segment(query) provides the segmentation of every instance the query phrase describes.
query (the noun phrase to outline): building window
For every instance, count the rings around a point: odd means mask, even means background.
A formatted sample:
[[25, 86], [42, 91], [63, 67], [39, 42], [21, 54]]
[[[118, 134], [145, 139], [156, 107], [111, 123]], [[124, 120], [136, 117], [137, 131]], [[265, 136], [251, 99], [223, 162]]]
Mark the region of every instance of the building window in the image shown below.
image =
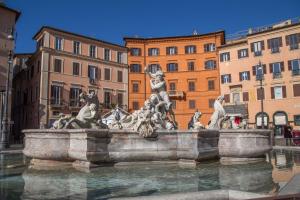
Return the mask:
[[230, 94], [224, 94], [224, 101], [225, 103], [229, 103], [230, 101]]
[[210, 99], [208, 100], [209, 106], [209, 108], [213, 108], [214, 106], [215, 99]]
[[282, 77], [281, 72], [284, 71], [283, 62], [275, 62], [277, 63], [272, 63], [269, 65], [270, 69], [270, 73], [273, 73], [273, 77], [274, 79], [279, 78], [281, 78]]
[[300, 96], [300, 84], [294, 84], [293, 87], [294, 97], [296, 97]]
[[169, 90], [171, 91], [175, 91], [176, 89], [176, 83], [172, 82], [170, 82], [169, 85]]
[[209, 60], [205, 61], [205, 69], [207, 70], [211, 70], [216, 69], [216, 61], [214, 60]]
[[123, 72], [122, 71], [118, 71], [117, 78], [118, 82], [123, 82]]
[[104, 71], [104, 79], [108, 81], [111, 80], [111, 70], [109, 68], [105, 68]]
[[185, 54], [192, 54], [196, 53], [196, 46], [194, 45], [188, 45], [190, 46], [185, 46]]
[[111, 93], [107, 91], [105, 91], [104, 94], [104, 107], [106, 108], [110, 108], [111, 106]]
[[56, 72], [61, 73], [62, 71], [62, 60], [58, 59], [54, 59], [54, 72]]
[[188, 84], [188, 90], [191, 91], [195, 91], [195, 82], [193, 81], [189, 81]]
[[260, 100], [265, 99], [264, 88], [257, 88], [257, 100]]
[[214, 90], [215, 88], [215, 81], [213, 80], [208, 80], [208, 90]]
[[37, 49], [40, 49], [38, 48], [43, 47], [44, 41], [44, 36], [40, 38], [37, 42]]
[[173, 46], [174, 47], [166, 47], [166, 54], [169, 55], [176, 55], [177, 53], [177, 47]]
[[294, 125], [296, 126], [300, 126], [300, 115], [294, 115]]
[[170, 72], [178, 71], [178, 64], [176, 63], [168, 63], [167, 66], [167, 71]]
[[248, 57], [248, 49], [241, 49], [239, 50], [238, 51], [238, 57], [239, 59], [242, 58]]
[[155, 72], [160, 69], [160, 68], [159, 64], [150, 64], [148, 67], [149, 72], [153, 73], [157, 73]]
[[286, 86], [274, 86], [276, 87], [271, 87], [271, 98], [274, 99], [279, 99], [286, 98]]
[[90, 45], [89, 53], [90, 57], [95, 58], [96, 58], [96, 46], [94, 45]]
[[300, 59], [295, 59], [293, 60], [289, 60], [288, 63], [288, 69], [293, 72], [292, 73], [293, 76], [300, 75]]
[[80, 64], [75, 62], [73, 62], [73, 75], [79, 76], [80, 72]]
[[55, 49], [58, 50], [63, 50], [63, 39], [59, 37], [55, 37]]
[[231, 74], [223, 74], [225, 75], [221, 75], [221, 82], [222, 84], [227, 83], [231, 83]]
[[172, 105], [172, 109], [175, 110], [176, 108], [176, 100], [171, 100]]
[[240, 72], [239, 75], [240, 81], [250, 80], [250, 72], [248, 71], [243, 71], [245, 72]]
[[253, 76], [256, 76], [256, 80], [258, 80], [263, 79], [263, 75], [266, 74], [266, 65], [264, 64], [260, 65], [257, 65], [252, 67]]
[[81, 92], [81, 89], [79, 88], [70, 88], [70, 106], [73, 107], [79, 107], [80, 105], [80, 101], [79, 96]]
[[141, 65], [139, 64], [131, 64], [130, 67], [130, 72], [140, 73], [141, 71]]
[[123, 53], [121, 52], [117, 52], [117, 61], [118, 63], [122, 63], [122, 57]]
[[117, 98], [118, 106], [122, 106], [123, 104], [123, 94], [122, 93], [118, 93]]
[[141, 54], [141, 49], [139, 48], [131, 48], [130, 51], [131, 56], [140, 56]]
[[51, 105], [61, 105], [62, 101], [61, 102], [62, 96], [62, 86], [55, 85], [51, 85]]
[[73, 53], [76, 54], [80, 54], [80, 42], [76, 41], [73, 41]]
[[277, 53], [279, 52], [279, 48], [282, 47], [282, 37], [278, 37], [276, 38], [268, 39], [267, 42], [268, 45], [268, 49], [271, 49], [271, 53]]
[[195, 100], [189, 100], [189, 109], [195, 109], [196, 105], [194, 104], [196, 104]]
[[133, 110], [138, 110], [139, 108], [139, 102], [135, 101], [133, 101], [132, 104]]
[[225, 53], [221, 53], [220, 56], [220, 60], [221, 62], [230, 61], [230, 52], [223, 52]]
[[191, 61], [187, 63], [188, 67], [188, 71], [194, 71], [194, 61]]
[[139, 91], [139, 84], [137, 83], [133, 83], [132, 86], [132, 92], [134, 93], [138, 93]]
[[159, 49], [157, 48], [149, 48], [148, 51], [148, 56], [158, 56], [159, 54]]
[[204, 52], [212, 52], [216, 50], [216, 45], [213, 43], [207, 43], [209, 44], [204, 44]]
[[243, 92], [243, 102], [248, 102], [249, 100], [249, 93], [247, 92]]
[[260, 41], [252, 43], [251, 44], [251, 52], [254, 52], [254, 56], [261, 56], [262, 54], [262, 50], [264, 50], [264, 41]]
[[233, 103], [237, 104], [240, 103], [240, 93], [236, 92], [232, 94], [233, 99]]
[[109, 61], [110, 59], [110, 52], [111, 54], [110, 49], [104, 49], [104, 60]]
[[298, 49], [299, 48], [300, 38], [300, 33], [296, 33], [296, 34], [287, 35], [286, 38], [286, 45], [289, 46], [290, 46], [290, 50]]
[[90, 80], [91, 81], [95, 81], [97, 79], [98, 75], [97, 72], [98, 74], [97, 70], [98, 71], [96, 66], [93, 66], [89, 65], [88, 68], [88, 76]]

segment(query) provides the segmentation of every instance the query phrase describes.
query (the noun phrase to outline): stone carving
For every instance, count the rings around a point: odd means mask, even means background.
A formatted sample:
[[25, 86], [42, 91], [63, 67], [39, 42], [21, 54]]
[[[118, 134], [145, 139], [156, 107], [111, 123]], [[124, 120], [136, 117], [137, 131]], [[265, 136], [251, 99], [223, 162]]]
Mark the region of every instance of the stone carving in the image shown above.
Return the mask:
[[88, 94], [84, 93], [81, 93], [79, 97], [81, 102], [85, 103], [85, 104], [80, 110], [77, 116], [75, 117], [70, 116], [72, 115], [67, 115], [61, 114], [59, 120], [55, 121], [52, 128], [57, 129], [69, 129], [90, 128], [107, 128], [107, 126], [106, 125], [102, 123], [100, 115], [98, 114], [99, 106], [99, 101], [97, 95], [93, 92], [92, 92]]
[[214, 105], [214, 112], [212, 116], [211, 117], [210, 122], [208, 126], [208, 129], [221, 129], [224, 123], [227, 119], [226, 113], [224, 109], [222, 104], [224, 100], [224, 96], [220, 96], [215, 100]]
[[202, 113], [201, 112], [197, 110], [194, 114], [190, 121], [189, 121], [188, 125], [188, 129], [199, 130], [199, 129], [203, 129], [205, 128], [201, 123], [200, 121], [199, 121], [202, 115]]
[[148, 99], [144, 102], [144, 106], [140, 109], [129, 115], [120, 120], [121, 126], [112, 125], [111, 128], [118, 128], [116, 129], [127, 128], [132, 129], [138, 132], [141, 136], [146, 137], [153, 137], [157, 136], [154, 130], [165, 129], [169, 130], [177, 128], [177, 124], [175, 120], [175, 116], [172, 107], [172, 103], [169, 98], [169, 96], [166, 90], [166, 83], [164, 79], [164, 73], [160, 69], [153, 73], [149, 72], [147, 68], [145, 68], [145, 72], [149, 75], [151, 79], [150, 81], [150, 85], [153, 92]]

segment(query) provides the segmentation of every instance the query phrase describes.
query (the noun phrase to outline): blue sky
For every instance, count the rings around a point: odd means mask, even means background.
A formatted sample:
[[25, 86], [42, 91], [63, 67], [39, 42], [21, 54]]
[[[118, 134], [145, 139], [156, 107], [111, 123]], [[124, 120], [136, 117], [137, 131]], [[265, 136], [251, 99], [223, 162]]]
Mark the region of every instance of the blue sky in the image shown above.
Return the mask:
[[22, 13], [17, 25], [17, 34], [16, 53], [34, 52], [35, 44], [31, 37], [38, 31], [41, 26], [46, 25], [89, 36], [104, 40], [118, 44], [123, 44], [123, 37], [137, 35], [141, 37], [153, 37], [183, 35], [190, 35], [195, 28], [200, 33], [212, 32], [223, 29], [229, 34], [252, 27], [267, 25], [283, 20], [300, 16], [300, 0], [238, 0], [216, 0], [212, 1], [190, 0], [5, 0], [7, 6], [21, 11]]

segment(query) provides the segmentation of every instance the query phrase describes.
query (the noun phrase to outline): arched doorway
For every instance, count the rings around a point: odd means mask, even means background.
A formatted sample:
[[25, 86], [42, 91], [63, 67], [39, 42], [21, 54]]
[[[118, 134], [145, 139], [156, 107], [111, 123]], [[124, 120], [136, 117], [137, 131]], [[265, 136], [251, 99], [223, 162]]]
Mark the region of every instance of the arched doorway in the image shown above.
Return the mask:
[[274, 135], [278, 137], [283, 136], [284, 136], [284, 126], [288, 125], [288, 117], [286, 113], [287, 112], [281, 111], [276, 111], [273, 115], [274, 134]]
[[267, 113], [263, 112], [264, 113], [260, 112], [256, 114], [255, 120], [256, 128], [261, 129], [262, 127], [262, 121], [264, 121], [264, 128], [267, 129], [268, 127], [269, 121], [269, 117]]

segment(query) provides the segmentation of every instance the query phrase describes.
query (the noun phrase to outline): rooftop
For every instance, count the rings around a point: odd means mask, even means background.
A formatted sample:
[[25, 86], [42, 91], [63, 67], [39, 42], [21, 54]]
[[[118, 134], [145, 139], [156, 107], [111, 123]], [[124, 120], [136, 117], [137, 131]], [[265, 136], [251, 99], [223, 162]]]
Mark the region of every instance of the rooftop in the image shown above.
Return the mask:
[[16, 22], [21, 14], [21, 12], [8, 7], [3, 4], [0, 4], [0, 8], [2, 8], [9, 11], [14, 12], [16, 15], [16, 20], [15, 20]]
[[62, 33], [71, 35], [84, 38], [95, 41], [95, 42], [99, 42], [109, 45], [117, 47], [126, 49], [126, 47], [116, 44], [112, 43], [106, 41], [91, 37], [84, 35], [83, 35], [76, 33], [71, 32], [57, 28], [48, 26], [42, 26], [39, 30], [33, 37], [33, 39], [37, 39], [35, 38], [43, 31], [47, 29], [50, 30]]

